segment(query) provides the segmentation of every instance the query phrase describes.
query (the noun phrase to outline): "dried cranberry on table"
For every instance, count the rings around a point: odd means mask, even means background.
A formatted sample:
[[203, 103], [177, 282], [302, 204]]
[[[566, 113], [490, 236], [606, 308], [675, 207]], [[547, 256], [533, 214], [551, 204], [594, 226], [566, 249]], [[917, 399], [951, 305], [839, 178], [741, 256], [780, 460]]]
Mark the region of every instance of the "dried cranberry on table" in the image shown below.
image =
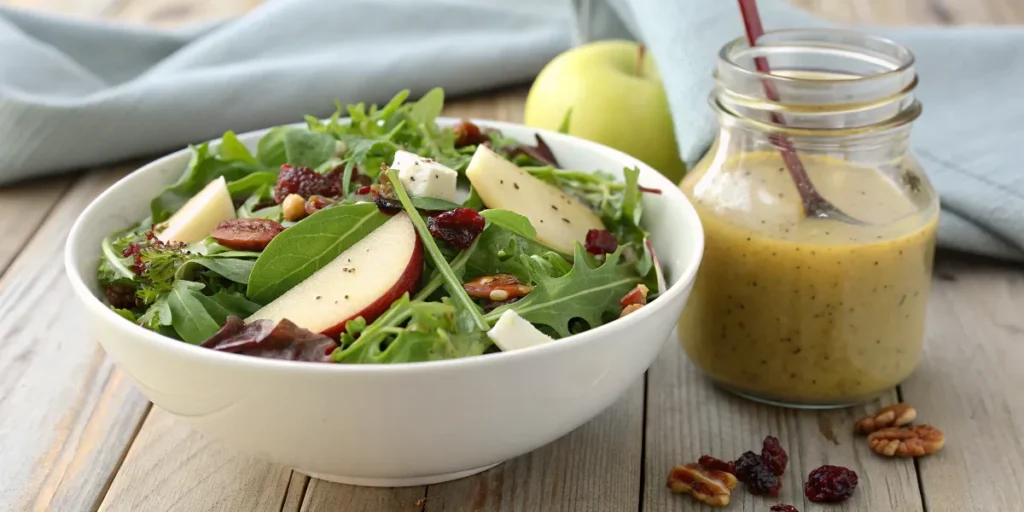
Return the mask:
[[453, 126], [452, 130], [456, 137], [455, 146], [458, 148], [471, 145], [478, 145], [490, 139], [485, 135], [477, 125], [465, 119], [461, 119], [457, 124]]
[[735, 474], [738, 480], [744, 483], [746, 488], [751, 494], [777, 496], [782, 484], [781, 480], [763, 462], [762, 457], [750, 450], [741, 455], [734, 463]]
[[590, 229], [587, 233], [585, 239], [585, 248], [587, 252], [596, 255], [601, 255], [614, 252], [618, 247], [618, 241], [614, 234], [607, 230]]
[[839, 466], [825, 465], [811, 471], [805, 486], [805, 495], [810, 501], [832, 503], [842, 502], [851, 497], [858, 484], [858, 477], [855, 471]]
[[485, 226], [485, 219], [475, 210], [468, 208], [457, 208], [429, 218], [428, 229], [433, 236], [444, 241], [456, 249], [466, 249], [471, 245], [483, 230]]
[[279, 204], [290, 194], [298, 194], [305, 198], [315, 195], [319, 195], [327, 197], [338, 197], [341, 193], [341, 186], [340, 179], [344, 168], [340, 166], [324, 174], [320, 174], [308, 167], [285, 164], [281, 167], [274, 190], [274, 201]]
[[769, 509], [773, 512], [800, 512], [794, 506], [786, 504], [777, 504], [779, 505], [774, 505]]
[[706, 455], [702, 455], [698, 460], [698, 464], [708, 469], [722, 471], [735, 474], [734, 466], [732, 462], [728, 462]]
[[767, 436], [764, 440], [761, 454], [761, 458], [764, 465], [776, 475], [780, 476], [784, 474], [788, 461], [788, 455], [781, 445], [778, 439], [773, 436]]

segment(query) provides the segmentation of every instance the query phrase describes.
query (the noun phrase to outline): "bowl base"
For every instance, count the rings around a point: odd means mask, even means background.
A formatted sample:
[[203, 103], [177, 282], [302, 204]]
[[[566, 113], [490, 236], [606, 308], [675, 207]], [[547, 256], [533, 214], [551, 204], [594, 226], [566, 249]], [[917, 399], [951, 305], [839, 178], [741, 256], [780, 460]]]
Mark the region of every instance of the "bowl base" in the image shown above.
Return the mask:
[[295, 470], [311, 477], [333, 482], [356, 486], [375, 487], [405, 487], [427, 485], [455, 480], [473, 475], [487, 470], [497, 466], [501, 462], [468, 470], [442, 474], [403, 478], [375, 478], [353, 477], [312, 472], [299, 469]]

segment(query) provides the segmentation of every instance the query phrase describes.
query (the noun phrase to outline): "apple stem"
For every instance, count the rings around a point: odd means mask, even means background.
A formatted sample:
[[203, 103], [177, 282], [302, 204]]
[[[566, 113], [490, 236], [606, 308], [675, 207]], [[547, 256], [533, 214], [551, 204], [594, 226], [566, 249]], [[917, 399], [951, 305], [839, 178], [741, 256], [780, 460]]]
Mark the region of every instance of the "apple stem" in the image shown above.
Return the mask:
[[638, 44], [637, 58], [635, 70], [635, 74], [638, 76], [642, 76], [643, 64], [646, 50], [644, 44]]

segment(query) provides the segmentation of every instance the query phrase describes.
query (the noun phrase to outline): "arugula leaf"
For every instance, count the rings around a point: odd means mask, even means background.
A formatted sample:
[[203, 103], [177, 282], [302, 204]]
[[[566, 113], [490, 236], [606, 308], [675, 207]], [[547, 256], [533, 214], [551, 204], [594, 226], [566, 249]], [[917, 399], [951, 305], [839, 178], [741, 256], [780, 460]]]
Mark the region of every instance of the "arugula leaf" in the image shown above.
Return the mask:
[[502, 227], [520, 236], [531, 240], [535, 240], [537, 234], [535, 229], [528, 218], [512, 211], [500, 209], [489, 209], [478, 213], [491, 223]]
[[486, 315], [488, 322], [495, 322], [505, 310], [512, 309], [531, 323], [548, 326], [560, 337], [571, 336], [570, 322], [575, 319], [583, 319], [591, 328], [601, 325], [605, 314], [616, 312], [620, 298], [642, 280], [629, 265], [618, 265], [622, 249], [607, 255], [604, 262], [595, 268], [591, 267], [592, 259], [578, 242], [575, 246], [574, 265], [569, 273], [560, 277], [551, 277], [542, 272], [533, 272], [536, 284], [531, 292], [517, 302], [498, 308]]
[[257, 162], [255, 158], [248, 149], [237, 137], [233, 131], [228, 131], [223, 134], [222, 140], [217, 150], [218, 156], [224, 160], [236, 160], [256, 164]]
[[483, 331], [457, 332], [453, 323], [457, 308], [446, 302], [411, 301], [406, 293], [393, 303], [389, 309], [369, 326], [360, 318], [347, 324], [346, 331], [341, 337], [341, 345], [332, 355], [332, 361], [340, 363], [405, 363], [447, 359], [471, 356], [481, 354], [491, 346], [491, 341]]
[[200, 291], [204, 286], [203, 284], [184, 280], [177, 280], [174, 284], [166, 300], [171, 316], [170, 323], [181, 339], [191, 344], [200, 344], [219, 330], [220, 324], [207, 311], [200, 297], [204, 297]]
[[262, 306], [245, 298], [241, 293], [227, 290], [228, 289], [222, 289], [208, 298], [216, 303], [230, 314], [234, 314], [243, 318], [250, 316], [260, 309]]
[[158, 298], [151, 304], [147, 308], [144, 314], [139, 317], [137, 321], [138, 324], [151, 330], [162, 332], [166, 326], [171, 326], [172, 322], [172, 313], [167, 301], [167, 296], [163, 295]]
[[228, 181], [238, 180], [251, 173], [262, 170], [259, 166], [250, 162], [242, 160], [225, 160], [216, 155], [211, 154], [208, 142], [191, 148], [193, 152], [191, 160], [185, 172], [177, 182], [164, 188], [162, 192], [151, 201], [151, 215], [153, 223], [160, 223], [167, 219], [171, 214], [179, 209], [192, 197], [210, 182], [223, 175]]
[[442, 88], [433, 88], [425, 94], [416, 102], [412, 106], [409, 112], [409, 117], [423, 125], [431, 125], [435, 123], [436, 119], [440, 114], [443, 108], [444, 102], [444, 92]]
[[422, 218], [413, 205], [411, 200], [401, 183], [395, 170], [390, 169], [385, 172], [391, 182], [395, 192], [398, 197], [421, 239], [424, 248], [430, 257], [436, 269], [444, 279], [447, 288], [453, 299], [457, 301], [460, 312], [467, 316], [460, 317], [466, 322], [460, 325], [466, 327], [469, 323], [478, 330], [487, 331], [489, 327], [477, 306], [462, 287], [462, 283], [447, 262]]
[[562, 259], [550, 249], [535, 241], [521, 236], [496, 224], [489, 224], [477, 239], [478, 249], [472, 252], [466, 264], [465, 276], [467, 280], [482, 276], [504, 273], [515, 276], [522, 282], [531, 282], [533, 274], [526, 261], [521, 257], [540, 256], [553, 253], [556, 258]]
[[191, 277], [193, 277], [197, 267], [204, 267], [224, 278], [237, 283], [247, 284], [255, 263], [251, 260], [234, 258], [205, 258], [201, 257], [191, 259], [180, 265], [175, 273], [175, 280], [187, 280]]
[[320, 210], [276, 236], [258, 258], [248, 280], [247, 297], [257, 302], [266, 304], [307, 278], [385, 222], [388, 217], [380, 213], [374, 204], [369, 203], [346, 204]]

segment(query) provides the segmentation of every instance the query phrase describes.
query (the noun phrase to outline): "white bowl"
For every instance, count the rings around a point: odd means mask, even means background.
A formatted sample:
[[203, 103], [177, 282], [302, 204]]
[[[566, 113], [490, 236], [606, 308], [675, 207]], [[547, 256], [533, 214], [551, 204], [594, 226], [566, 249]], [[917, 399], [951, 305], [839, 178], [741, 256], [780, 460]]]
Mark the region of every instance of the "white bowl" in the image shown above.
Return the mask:
[[[152, 402], [199, 430], [236, 449], [326, 480], [368, 486], [422, 485], [465, 477], [549, 443], [590, 420], [615, 401], [644, 373], [664, 344], [687, 300], [703, 252], [703, 232], [695, 210], [675, 185], [633, 157], [589, 141], [508, 123], [477, 121], [529, 143], [539, 131], [564, 167], [585, 170], [600, 169], [621, 175], [623, 166], [640, 167], [640, 184], [662, 190], [662, 195], [644, 194], [644, 222], [669, 281], [669, 290], [638, 312], [590, 331], [529, 349], [447, 361], [386, 365], [337, 365], [264, 359], [210, 350], [167, 338], [124, 320], [104, 305], [95, 278], [102, 238], [147, 216], [150, 198], [179, 177], [190, 157], [187, 149], [163, 157], [126, 176], [92, 202], [75, 223], [66, 244], [66, 271], [93, 324], [94, 334], [109, 355]], [[239, 136], [252, 149], [265, 130]]]

